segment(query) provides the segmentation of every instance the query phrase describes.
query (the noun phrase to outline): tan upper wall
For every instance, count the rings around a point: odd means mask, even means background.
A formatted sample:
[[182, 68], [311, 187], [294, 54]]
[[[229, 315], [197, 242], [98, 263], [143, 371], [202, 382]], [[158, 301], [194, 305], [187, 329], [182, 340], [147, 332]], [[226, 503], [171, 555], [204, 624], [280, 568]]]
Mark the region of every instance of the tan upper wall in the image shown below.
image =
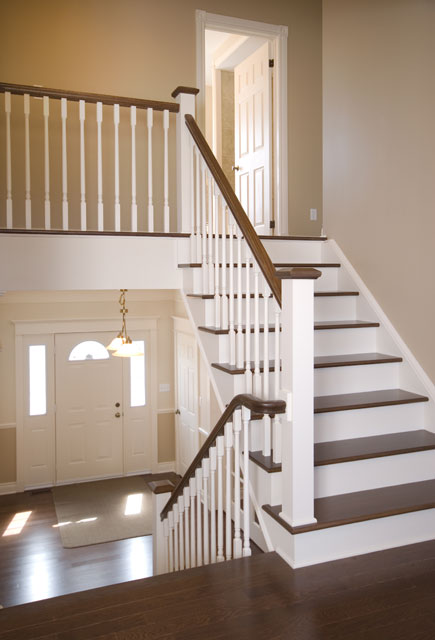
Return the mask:
[[178, 85], [194, 86], [196, 82], [195, 59], [195, 10], [199, 8], [214, 13], [289, 26], [288, 67], [289, 181], [289, 226], [291, 232], [317, 234], [322, 222], [309, 222], [309, 208], [322, 209], [321, 90], [321, 0], [270, 0], [266, 3], [261, 0], [203, 0], [200, 4], [195, 0], [160, 0], [154, 3], [141, 0], [74, 0], [70, 2], [55, 0], [6, 0], [0, 4], [0, 80], [22, 84], [39, 84], [49, 87], [164, 100], [170, 99], [170, 93]]
[[435, 269], [435, 116], [435, 83], [434, 79], [435, 41], [435, 3], [424, 0], [374, 0], [370, 1], [324, 0], [323, 9], [324, 127], [324, 215], [326, 233], [336, 239], [428, 374], [435, 382], [435, 342], [432, 335], [435, 322], [435, 303], [433, 280]]

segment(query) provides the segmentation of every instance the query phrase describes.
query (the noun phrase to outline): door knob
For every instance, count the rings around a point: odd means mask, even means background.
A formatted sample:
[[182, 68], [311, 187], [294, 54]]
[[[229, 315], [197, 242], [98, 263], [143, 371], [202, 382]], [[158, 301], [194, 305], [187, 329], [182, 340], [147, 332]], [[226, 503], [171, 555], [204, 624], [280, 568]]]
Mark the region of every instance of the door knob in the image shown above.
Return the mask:
[[115, 415], [116, 418], [120, 418], [121, 417], [121, 413], [120, 412], [116, 412]]
[[116, 402], [115, 405], [115, 407], [120, 407], [120, 403], [118, 402]]
[[181, 413], [179, 409], [178, 409], [176, 410], [175, 411], [175, 415], [180, 415], [180, 413]]
[[233, 165], [232, 168], [233, 171], [238, 171], [240, 170], [240, 166], [236, 165]]

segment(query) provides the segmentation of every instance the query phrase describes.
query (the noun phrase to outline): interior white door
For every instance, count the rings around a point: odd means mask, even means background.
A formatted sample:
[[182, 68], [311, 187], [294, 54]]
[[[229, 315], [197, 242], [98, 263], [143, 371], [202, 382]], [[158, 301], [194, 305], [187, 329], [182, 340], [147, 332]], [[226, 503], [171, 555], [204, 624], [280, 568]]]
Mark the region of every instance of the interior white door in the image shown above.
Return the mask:
[[192, 335], [176, 331], [177, 381], [177, 400], [179, 413], [177, 423], [178, 465], [178, 472], [183, 476], [199, 449], [198, 420], [198, 370], [196, 338]]
[[269, 43], [267, 42], [234, 68], [235, 130], [235, 190], [257, 233], [268, 234], [272, 217], [271, 165], [272, 161], [271, 144], [272, 138], [271, 79], [269, 65]]
[[110, 476], [122, 475], [123, 471], [122, 358], [110, 357], [104, 345], [108, 344], [113, 336], [107, 332], [87, 334], [56, 334], [55, 339], [56, 368], [56, 452], [57, 482], [75, 481]]

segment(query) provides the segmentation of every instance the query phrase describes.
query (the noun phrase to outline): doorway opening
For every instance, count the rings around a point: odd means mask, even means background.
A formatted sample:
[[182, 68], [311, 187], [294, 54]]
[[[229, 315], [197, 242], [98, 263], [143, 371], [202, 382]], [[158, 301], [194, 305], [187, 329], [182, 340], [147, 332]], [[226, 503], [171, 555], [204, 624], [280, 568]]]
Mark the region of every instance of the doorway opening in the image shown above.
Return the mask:
[[204, 129], [206, 138], [242, 204], [257, 232], [266, 235], [283, 235], [288, 231], [287, 145], [287, 27], [271, 25], [197, 11], [197, 82], [200, 89], [198, 104], [198, 118]]

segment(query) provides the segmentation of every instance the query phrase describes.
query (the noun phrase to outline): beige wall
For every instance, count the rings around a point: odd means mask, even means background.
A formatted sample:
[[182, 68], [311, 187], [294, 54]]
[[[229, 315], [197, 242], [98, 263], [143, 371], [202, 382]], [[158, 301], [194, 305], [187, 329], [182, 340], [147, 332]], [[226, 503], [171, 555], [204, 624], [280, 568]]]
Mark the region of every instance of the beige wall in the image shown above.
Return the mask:
[[195, 86], [195, 9], [289, 26], [288, 71], [289, 153], [289, 212], [290, 230], [294, 233], [319, 233], [320, 223], [309, 222], [309, 209], [315, 207], [321, 212], [322, 205], [321, 108], [321, 0], [271, 0], [265, 4], [262, 0], [205, 0], [199, 4], [196, 0], [160, 0], [154, 3], [141, 0], [77, 0], [70, 2], [55, 0], [6, 0], [0, 4], [0, 22], [3, 27], [0, 42], [0, 79], [19, 84], [38, 84], [50, 87], [163, 100], [170, 100], [170, 93], [178, 85]]
[[[114, 291], [79, 292], [7, 292], [0, 300], [0, 482], [13, 482], [15, 478], [15, 428], [1, 428], [15, 423], [15, 333], [13, 321], [69, 319], [118, 318], [119, 314], [118, 298], [120, 292]], [[157, 345], [157, 384], [170, 384], [170, 392], [157, 392], [157, 411], [174, 410], [174, 373], [172, 316], [176, 305], [176, 291], [130, 291], [127, 295], [128, 317], [151, 316], [158, 316]], [[169, 461], [168, 457], [175, 449], [174, 430], [171, 426], [171, 415], [162, 413], [158, 417], [158, 438], [159, 462]]]
[[369, 1], [323, 0], [324, 129], [324, 204], [326, 233], [336, 239], [428, 374], [435, 382], [435, 341], [432, 334], [435, 321], [435, 304], [433, 277], [435, 270], [435, 94], [434, 70], [435, 50], [435, 3], [424, 0], [373, 0]]

